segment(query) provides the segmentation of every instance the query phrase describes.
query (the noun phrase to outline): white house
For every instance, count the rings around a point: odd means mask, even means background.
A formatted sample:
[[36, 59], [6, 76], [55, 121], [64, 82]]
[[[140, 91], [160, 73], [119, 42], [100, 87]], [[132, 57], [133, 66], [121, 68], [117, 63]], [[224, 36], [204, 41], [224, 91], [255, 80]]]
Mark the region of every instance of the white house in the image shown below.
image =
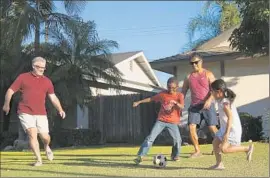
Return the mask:
[[[115, 67], [119, 70], [122, 75], [123, 82], [121, 84], [121, 90], [116, 90], [116, 86], [111, 85], [106, 83], [104, 80], [100, 79], [96, 80], [99, 82], [93, 82], [91, 89], [94, 96], [103, 95], [117, 95], [130, 94], [144, 92], [152, 92], [156, 93], [165, 89], [161, 85], [156, 76], [149, 63], [147, 59], [142, 51], [134, 51], [136, 52], [117, 53], [111, 54], [110, 59], [115, 65]], [[83, 111], [78, 105], [76, 110], [77, 119], [76, 124], [78, 128], [88, 128], [88, 120], [89, 122], [88, 113], [88, 108], [85, 106]], [[64, 121], [66, 126], [70, 125], [74, 125], [74, 123], [70, 124], [70, 122], [74, 122], [71, 120], [69, 121]]]
[[115, 67], [119, 70], [122, 75], [123, 82], [121, 84], [121, 90], [116, 90], [116, 86], [110, 85], [101, 79], [98, 79], [98, 83], [93, 85], [91, 88], [94, 96], [99, 95], [110, 95], [129, 94], [143, 92], [141, 91], [156, 92], [163, 90], [160, 83], [157, 78], [149, 63], [147, 59], [142, 51], [134, 51], [136, 52], [116, 53], [109, 55], [110, 60], [114, 63]]
[[[231, 89], [236, 93], [237, 97], [235, 103], [240, 112], [247, 112], [254, 116], [259, 116], [264, 114], [266, 109], [269, 108], [269, 56], [253, 57], [247, 57], [243, 54], [231, 48], [228, 40], [232, 32], [237, 27], [234, 27], [205, 43], [196, 49], [196, 52], [200, 54], [204, 59], [203, 67], [213, 72], [216, 78], [223, 78]], [[191, 70], [191, 67], [188, 62], [189, 58], [187, 53], [185, 54], [181, 54], [156, 60], [150, 63], [153, 69], [165, 72], [176, 76], [180, 82], [181, 87], [184, 79]], [[185, 111], [190, 103], [190, 97], [188, 93], [186, 101]], [[185, 120], [187, 117], [187, 111], [183, 112]]]

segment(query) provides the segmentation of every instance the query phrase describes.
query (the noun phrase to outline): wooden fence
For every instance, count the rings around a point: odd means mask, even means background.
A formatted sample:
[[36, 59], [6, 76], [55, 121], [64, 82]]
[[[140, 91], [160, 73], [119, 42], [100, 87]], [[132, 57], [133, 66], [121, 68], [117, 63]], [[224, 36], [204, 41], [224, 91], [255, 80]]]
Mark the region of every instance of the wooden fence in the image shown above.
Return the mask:
[[102, 135], [102, 143], [138, 143], [143, 141], [144, 137], [148, 135], [153, 125], [156, 120], [159, 109], [159, 104], [153, 103], [145, 103], [140, 105], [135, 108], [132, 107], [134, 101], [137, 101], [153, 95], [152, 93], [144, 93], [140, 94], [125, 95], [111, 96], [100, 96], [96, 97], [89, 108], [89, 129], [96, 130], [100, 131]]

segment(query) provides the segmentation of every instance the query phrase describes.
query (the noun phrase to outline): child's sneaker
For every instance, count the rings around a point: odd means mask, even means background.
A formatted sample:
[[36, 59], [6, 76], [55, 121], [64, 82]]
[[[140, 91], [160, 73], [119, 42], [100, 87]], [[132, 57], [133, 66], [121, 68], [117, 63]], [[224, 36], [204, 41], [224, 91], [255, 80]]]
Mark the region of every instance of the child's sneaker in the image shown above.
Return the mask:
[[174, 156], [176, 157], [171, 157], [171, 160], [174, 161], [179, 161], [179, 159], [180, 161], [179, 156]]
[[135, 164], [139, 165], [142, 161], [142, 157], [140, 156], [138, 156], [138, 157], [134, 159]]

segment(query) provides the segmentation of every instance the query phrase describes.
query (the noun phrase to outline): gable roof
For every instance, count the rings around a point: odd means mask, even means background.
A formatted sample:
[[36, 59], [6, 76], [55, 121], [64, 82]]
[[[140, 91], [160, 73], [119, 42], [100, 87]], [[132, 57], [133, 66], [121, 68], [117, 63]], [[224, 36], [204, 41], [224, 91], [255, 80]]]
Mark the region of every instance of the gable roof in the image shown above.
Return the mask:
[[135, 52], [130, 52], [118, 53], [114, 53], [109, 55], [110, 60], [116, 65], [117, 64], [135, 55], [140, 52], [142, 51], [133, 51]]
[[115, 65], [116, 65], [124, 61], [129, 60], [135, 60], [137, 63], [142, 69], [152, 82], [157, 86], [161, 87], [161, 85], [154, 72], [149, 63], [147, 59], [142, 51], [133, 51], [133, 52], [115, 53], [109, 55], [110, 58]]
[[[159, 63], [158, 64], [166, 62], [186, 61], [189, 60], [189, 57], [191, 53], [195, 52], [204, 57], [204, 60], [213, 61], [222, 59], [218, 57], [239, 55], [243, 54], [231, 48], [229, 44], [228, 40], [234, 30], [235, 29], [239, 27], [239, 25], [237, 25], [225, 31], [216, 37], [206, 42], [200, 46], [195, 49], [194, 51], [190, 51], [185, 53], [175, 55], [155, 60], [151, 61], [150, 63], [153, 68], [155, 68], [155, 64]], [[225, 59], [230, 59], [228, 58], [222, 58]], [[222, 43], [226, 43], [224, 44], [222, 46]]]
[[[227, 43], [229, 39], [232, 34], [232, 33], [235, 29], [239, 28], [240, 25], [235, 25], [237, 26], [232, 27], [229, 29], [225, 31], [219, 35], [215, 37], [204, 43], [195, 49], [198, 50], [209, 50], [216, 47], [217, 46], [221, 43], [226, 41]], [[227, 47], [226, 50], [231, 51], [236, 51], [234, 50], [229, 46], [225, 46]]]

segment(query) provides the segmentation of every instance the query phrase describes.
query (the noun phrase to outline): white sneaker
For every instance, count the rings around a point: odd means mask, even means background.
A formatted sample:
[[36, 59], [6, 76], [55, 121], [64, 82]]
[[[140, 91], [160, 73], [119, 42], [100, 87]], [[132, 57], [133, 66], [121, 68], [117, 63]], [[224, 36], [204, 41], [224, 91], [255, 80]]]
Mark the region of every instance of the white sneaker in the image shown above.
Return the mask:
[[33, 166], [41, 166], [42, 165], [42, 161], [38, 161], [34, 163]]
[[48, 160], [51, 161], [54, 159], [54, 156], [52, 151], [50, 150], [51, 151], [46, 151], [46, 155]]

